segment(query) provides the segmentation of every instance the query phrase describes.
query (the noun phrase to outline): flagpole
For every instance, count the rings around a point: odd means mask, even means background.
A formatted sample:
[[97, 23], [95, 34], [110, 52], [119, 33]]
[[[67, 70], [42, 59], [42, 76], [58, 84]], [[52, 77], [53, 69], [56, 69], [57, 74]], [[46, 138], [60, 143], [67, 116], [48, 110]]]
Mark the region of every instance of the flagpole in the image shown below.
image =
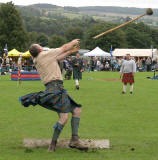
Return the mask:
[[153, 45], [151, 45], [152, 53], [152, 61], [153, 59]]
[[110, 53], [111, 57], [113, 57], [112, 52], [112, 46], [111, 44]]
[[[153, 45], [151, 45], [151, 50], [152, 54], [151, 61], [151, 70], [153, 66]], [[155, 67], [154, 68], [154, 78], [156, 76]]]
[[112, 61], [112, 56], [113, 58], [112, 53], [112, 46], [111, 44], [110, 52], [111, 58], [110, 56], [111, 62], [110, 61], [111, 65], [110, 63], [111, 67], [112, 72], [113, 71], [112, 64], [113, 66]]

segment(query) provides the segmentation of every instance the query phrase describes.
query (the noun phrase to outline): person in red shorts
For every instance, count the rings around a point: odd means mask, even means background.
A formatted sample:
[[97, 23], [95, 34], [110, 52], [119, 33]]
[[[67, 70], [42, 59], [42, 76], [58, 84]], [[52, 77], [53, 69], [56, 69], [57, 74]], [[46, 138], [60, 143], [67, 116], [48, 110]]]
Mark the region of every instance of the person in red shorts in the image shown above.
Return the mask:
[[134, 76], [136, 72], [136, 64], [134, 60], [132, 60], [130, 54], [126, 54], [125, 60], [124, 61], [121, 67], [120, 72], [121, 75], [120, 76], [122, 79], [123, 85], [123, 89], [122, 94], [125, 94], [127, 89], [127, 85], [129, 82], [130, 86], [130, 94], [134, 93], [133, 92], [134, 82]]

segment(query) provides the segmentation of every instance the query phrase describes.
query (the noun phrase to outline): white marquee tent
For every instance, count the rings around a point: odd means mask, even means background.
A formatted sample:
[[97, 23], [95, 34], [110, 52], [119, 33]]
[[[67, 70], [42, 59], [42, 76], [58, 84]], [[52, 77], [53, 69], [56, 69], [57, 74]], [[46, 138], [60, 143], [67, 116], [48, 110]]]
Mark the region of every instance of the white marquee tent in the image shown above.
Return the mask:
[[116, 57], [125, 56], [127, 54], [129, 54], [134, 57], [152, 57], [152, 51], [153, 53], [153, 57], [158, 57], [158, 50], [156, 49], [151, 50], [153, 49], [115, 49], [113, 52], [113, 56], [118, 56]]
[[98, 57], [101, 56], [105, 56], [106, 57], [111, 56], [110, 53], [104, 51], [98, 47], [95, 48], [95, 49], [89, 52], [84, 54], [84, 56], [94, 56]]

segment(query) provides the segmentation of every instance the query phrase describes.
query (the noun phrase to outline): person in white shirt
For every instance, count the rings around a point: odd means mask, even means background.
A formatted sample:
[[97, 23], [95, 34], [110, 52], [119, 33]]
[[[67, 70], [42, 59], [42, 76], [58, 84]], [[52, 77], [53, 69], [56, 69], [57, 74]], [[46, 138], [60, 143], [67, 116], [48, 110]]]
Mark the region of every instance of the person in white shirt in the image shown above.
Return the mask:
[[123, 85], [123, 89], [122, 94], [125, 94], [126, 92], [127, 87], [127, 83], [131, 84], [130, 85], [130, 94], [134, 93], [133, 92], [134, 82], [134, 75], [136, 72], [136, 65], [135, 61], [131, 59], [130, 54], [126, 54], [126, 61], [125, 59], [121, 67], [120, 72], [121, 76], [120, 74], [120, 78], [122, 78]]
[[101, 71], [100, 70], [101, 63], [99, 57], [97, 60], [97, 71]]

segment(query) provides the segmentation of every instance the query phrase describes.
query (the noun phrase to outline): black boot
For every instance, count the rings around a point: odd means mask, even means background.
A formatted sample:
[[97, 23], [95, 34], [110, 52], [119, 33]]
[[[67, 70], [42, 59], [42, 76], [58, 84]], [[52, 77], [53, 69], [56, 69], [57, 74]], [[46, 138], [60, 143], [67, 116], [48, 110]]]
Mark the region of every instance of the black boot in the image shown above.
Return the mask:
[[79, 90], [79, 85], [76, 85], [76, 89]]

